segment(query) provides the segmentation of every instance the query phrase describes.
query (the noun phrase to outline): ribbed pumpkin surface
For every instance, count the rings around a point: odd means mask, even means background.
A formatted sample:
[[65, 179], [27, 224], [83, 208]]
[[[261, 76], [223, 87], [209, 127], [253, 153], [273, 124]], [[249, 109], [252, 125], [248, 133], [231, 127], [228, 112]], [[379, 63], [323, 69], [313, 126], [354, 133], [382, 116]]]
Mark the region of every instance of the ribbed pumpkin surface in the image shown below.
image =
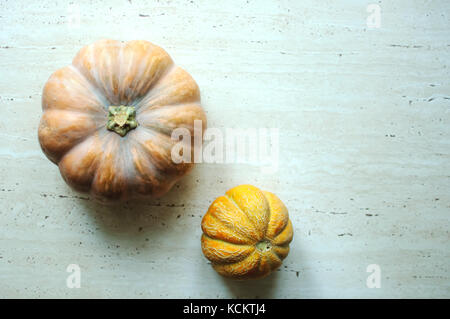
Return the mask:
[[286, 207], [277, 196], [269, 192], [261, 190], [251, 185], [241, 185], [227, 191], [225, 196], [218, 197], [211, 205], [202, 220], [202, 226], [203, 234], [201, 240], [203, 254], [211, 261], [215, 270], [221, 275], [238, 279], [260, 278], [266, 276], [279, 267], [289, 251], [289, 245], [293, 237], [293, 227], [288, 215], [288, 211]]
[[[200, 92], [197, 84], [187, 72], [175, 65], [165, 50], [149, 42], [141, 40], [125, 42], [110, 40], [100, 40], [81, 49], [70, 65], [56, 71], [48, 80], [43, 90], [42, 103], [43, 113], [38, 130], [39, 142], [46, 156], [59, 167], [62, 176], [67, 183], [78, 191], [90, 193], [93, 197], [103, 201], [114, 200], [127, 200], [131, 198], [149, 196], [158, 197], [163, 195], [184, 175], [191, 169], [193, 162], [176, 164], [172, 159], [171, 152], [177, 141], [171, 138], [172, 132], [178, 128], [186, 129], [194, 136], [194, 121], [200, 120], [202, 132], [206, 127], [206, 116], [200, 104]], [[118, 113], [112, 117], [111, 110]], [[117, 131], [112, 131], [115, 125]]]

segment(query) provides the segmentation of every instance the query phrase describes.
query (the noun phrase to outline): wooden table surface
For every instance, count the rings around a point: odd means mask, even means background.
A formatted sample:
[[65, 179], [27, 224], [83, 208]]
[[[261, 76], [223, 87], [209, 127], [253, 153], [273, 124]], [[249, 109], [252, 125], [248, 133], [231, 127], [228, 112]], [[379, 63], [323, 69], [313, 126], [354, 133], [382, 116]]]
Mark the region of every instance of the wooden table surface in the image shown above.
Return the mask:
[[[214, 1], [203, 0], [183, 1], [17, 1], [0, 1], [0, 102], [0, 297], [118, 298], [337, 298], [341, 297], [366, 298], [450, 297], [449, 263], [450, 176], [450, 1], [378, 1], [375, 8], [365, 1]], [[68, 188], [56, 168], [41, 152], [37, 139], [43, 85], [53, 71], [70, 63], [78, 49], [103, 37], [121, 40], [144, 39], [164, 47], [178, 65], [186, 69], [197, 81], [210, 128], [279, 128], [279, 162], [277, 172], [263, 173], [258, 163], [201, 163], [162, 199], [105, 207]], [[280, 270], [264, 280], [237, 283], [218, 277], [200, 250], [200, 220], [213, 200], [233, 186], [248, 183], [276, 193], [286, 204], [296, 230], [290, 253]], [[80, 265], [81, 288], [67, 288], [70, 264]], [[380, 271], [380, 288], [370, 288], [367, 284], [371, 264]], [[378, 7], [381, 24], [373, 24]]]

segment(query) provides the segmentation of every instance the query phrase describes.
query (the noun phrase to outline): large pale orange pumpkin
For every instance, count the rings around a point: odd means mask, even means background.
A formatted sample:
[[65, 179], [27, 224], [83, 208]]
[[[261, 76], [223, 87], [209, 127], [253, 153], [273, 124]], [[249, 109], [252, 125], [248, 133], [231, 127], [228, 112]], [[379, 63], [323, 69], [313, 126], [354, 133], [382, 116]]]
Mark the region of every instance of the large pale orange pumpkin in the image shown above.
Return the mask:
[[81, 48], [70, 65], [56, 71], [48, 80], [43, 90], [42, 103], [43, 113], [38, 132], [41, 148], [49, 159], [58, 165], [62, 176], [67, 183], [78, 191], [87, 192], [101, 200], [118, 200], [146, 196], [159, 197], [166, 193], [176, 181], [190, 170], [192, 163], [174, 163], [171, 158], [171, 149], [178, 141], [171, 139], [171, 132], [177, 128], [186, 128], [194, 135], [194, 120], [202, 120], [202, 133], [206, 126], [206, 116], [200, 104], [200, 95], [198, 85], [187, 72], [175, 65], [169, 55], [161, 48], [147, 41], [135, 41], [123, 42], [111, 40], [102, 40]]
[[293, 237], [293, 227], [288, 215], [288, 211], [286, 207], [277, 196], [269, 192], [261, 190], [251, 185], [240, 185], [227, 191], [225, 196], [218, 197], [210, 206], [201, 223], [203, 234], [201, 240], [203, 254], [211, 261], [214, 269], [221, 275], [237, 279], [245, 279], [265, 277], [280, 266], [283, 259], [289, 254], [289, 245]]

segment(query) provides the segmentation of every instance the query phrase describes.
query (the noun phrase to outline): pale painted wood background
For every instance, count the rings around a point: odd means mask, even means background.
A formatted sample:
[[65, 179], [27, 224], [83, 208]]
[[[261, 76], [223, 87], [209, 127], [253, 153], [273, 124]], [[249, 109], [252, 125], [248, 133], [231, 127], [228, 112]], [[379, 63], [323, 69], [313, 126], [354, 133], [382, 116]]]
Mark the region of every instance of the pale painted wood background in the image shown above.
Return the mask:
[[[204, 0], [182, 1], [14, 1], [1, 0], [0, 5], [0, 97], [1, 105], [0, 138], [0, 297], [75, 297], [172, 298], [261, 297], [271, 298], [390, 297], [450, 297], [449, 265], [450, 173], [450, 1], [377, 1], [381, 8], [381, 28], [373, 29], [366, 27], [368, 1], [212, 1]], [[138, 204], [127, 203], [119, 207], [104, 207], [69, 189], [62, 180], [56, 167], [45, 158], [37, 143], [37, 128], [41, 113], [40, 99], [44, 83], [53, 71], [68, 64], [81, 47], [101, 38], [149, 40], [165, 48], [177, 63], [190, 72], [199, 84], [210, 127], [278, 127], [280, 131], [280, 166], [277, 174], [263, 174], [256, 165], [200, 164], [164, 198]], [[229, 188], [242, 183], [250, 183], [278, 194], [288, 207], [295, 226], [295, 236], [289, 255], [280, 271], [263, 281], [235, 282], [222, 279], [210, 267], [200, 250], [200, 221], [212, 200]], [[77, 263], [81, 268], [81, 289], [66, 288], [66, 266]], [[377, 263], [381, 269], [381, 288], [368, 289], [366, 266]], [[80, 26], [71, 20], [79, 8]]]

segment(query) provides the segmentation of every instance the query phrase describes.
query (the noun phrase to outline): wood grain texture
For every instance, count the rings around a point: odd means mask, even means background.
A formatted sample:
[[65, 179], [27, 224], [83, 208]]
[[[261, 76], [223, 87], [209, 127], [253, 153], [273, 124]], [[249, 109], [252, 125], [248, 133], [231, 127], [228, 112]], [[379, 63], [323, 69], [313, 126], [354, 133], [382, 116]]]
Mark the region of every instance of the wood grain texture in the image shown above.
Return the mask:
[[[84, 1], [78, 5], [80, 24], [68, 23], [77, 11], [68, 1], [4, 1], [0, 2], [0, 99], [3, 119], [0, 123], [0, 297], [110, 297], [173, 298], [258, 297], [274, 298], [361, 297], [450, 297], [449, 262], [450, 160], [450, 4], [447, 0], [381, 2], [381, 29], [369, 29], [366, 24], [366, 1], [228, 1], [218, 5], [213, 1]], [[46, 159], [38, 144], [37, 131], [41, 114], [41, 93], [46, 80], [57, 68], [70, 64], [75, 53], [86, 44], [105, 38], [122, 40], [145, 39], [165, 48], [176, 63], [190, 73], [199, 85], [209, 127], [226, 128], [278, 127], [280, 134], [279, 168], [277, 174], [262, 174], [258, 164], [200, 164], [162, 199], [143, 203], [104, 207], [69, 189], [59, 175], [58, 169]], [[231, 282], [220, 278], [203, 257], [199, 243], [201, 218], [213, 200], [227, 189], [247, 182], [276, 194], [288, 208], [295, 234], [289, 254], [279, 272], [262, 280], [249, 283]], [[369, 289], [366, 285], [368, 264], [378, 264], [381, 269], [381, 288]], [[82, 272], [80, 289], [67, 289], [68, 264], [78, 264]]]

